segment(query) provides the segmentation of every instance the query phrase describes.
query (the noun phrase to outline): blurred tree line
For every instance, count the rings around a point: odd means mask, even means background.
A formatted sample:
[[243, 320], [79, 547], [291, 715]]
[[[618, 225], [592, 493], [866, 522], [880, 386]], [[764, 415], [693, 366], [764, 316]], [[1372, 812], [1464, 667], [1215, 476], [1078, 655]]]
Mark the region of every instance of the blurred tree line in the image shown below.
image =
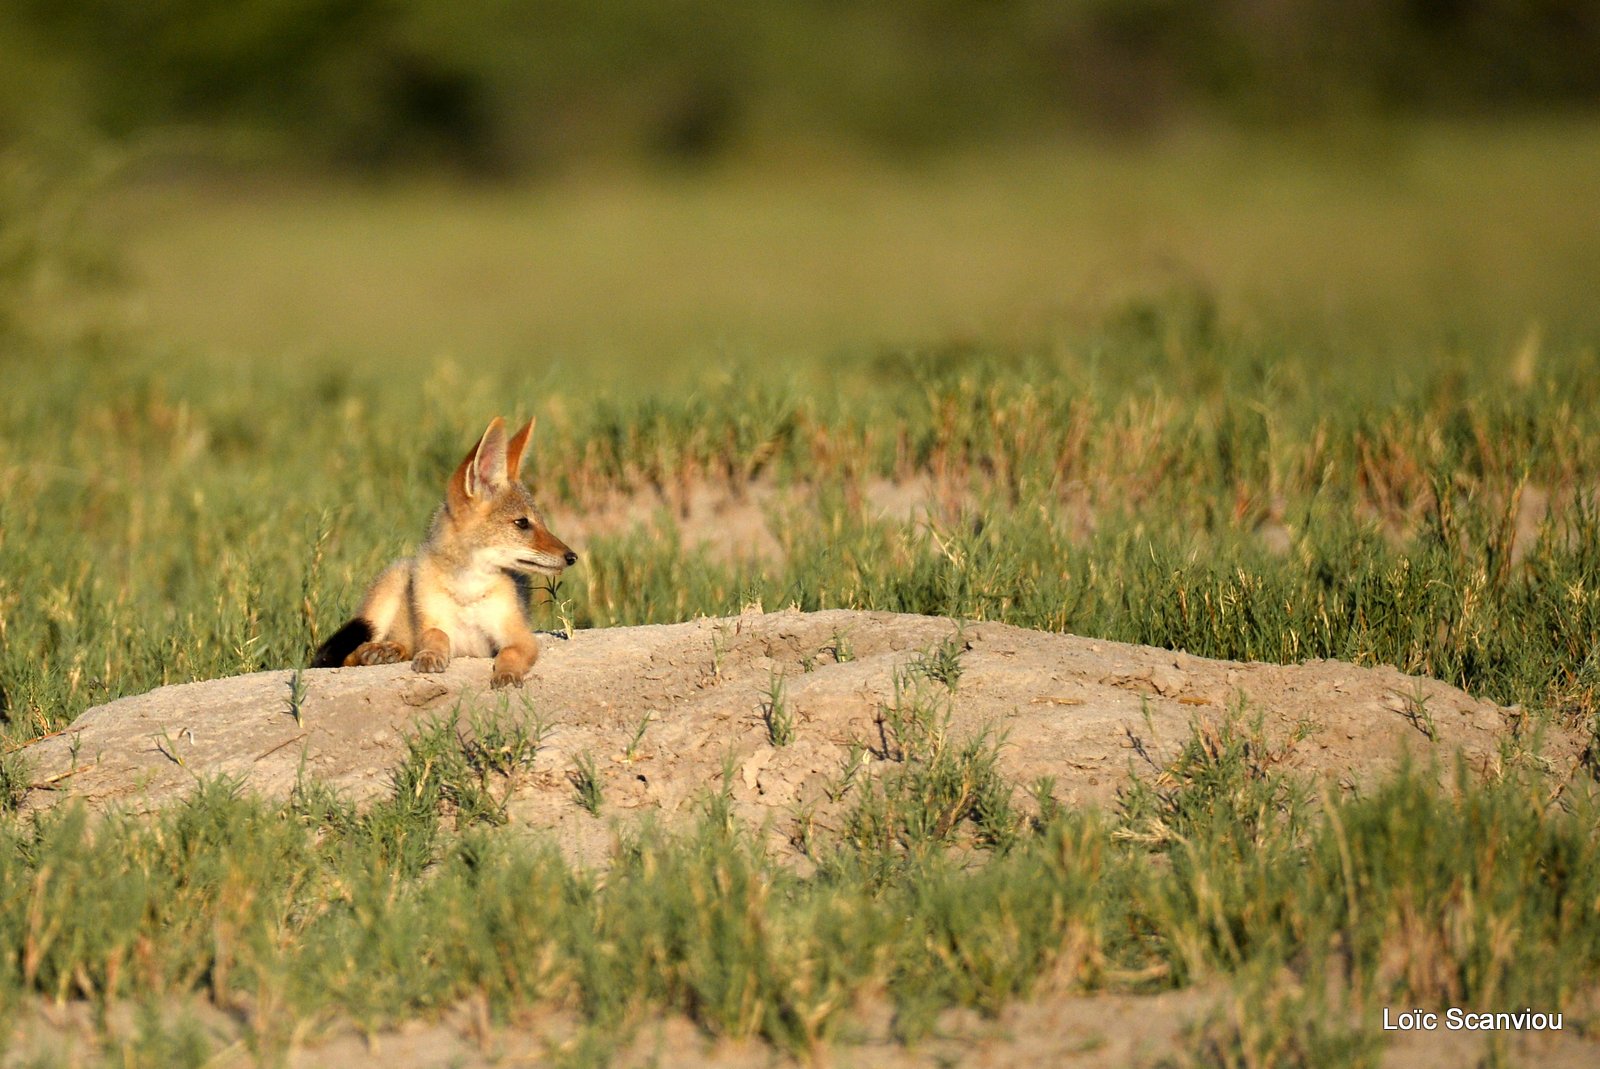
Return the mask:
[[291, 158], [372, 168], [448, 160], [471, 172], [517, 172], [586, 155], [702, 160], [768, 137], [819, 137], [895, 151], [1053, 128], [1135, 129], [1193, 116], [1259, 123], [1593, 105], [1600, 100], [1600, 2], [1593, 0], [642, 0], [7, 0], [0, 8], [0, 143], [74, 130], [116, 138], [176, 125], [270, 135]]

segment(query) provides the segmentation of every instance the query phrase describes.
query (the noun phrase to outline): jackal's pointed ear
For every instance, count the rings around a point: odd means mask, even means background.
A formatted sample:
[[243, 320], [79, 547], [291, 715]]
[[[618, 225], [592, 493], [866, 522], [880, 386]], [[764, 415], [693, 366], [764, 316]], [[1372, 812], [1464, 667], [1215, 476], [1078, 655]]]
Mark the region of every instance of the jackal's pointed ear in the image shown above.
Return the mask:
[[507, 477], [512, 482], [520, 482], [520, 468], [523, 456], [535, 426], [536, 419], [531, 420], [512, 436], [506, 448]]
[[491, 422], [476, 447], [467, 454], [452, 476], [447, 491], [447, 501], [453, 511], [481, 500], [507, 482], [506, 447], [503, 419], [496, 417]]

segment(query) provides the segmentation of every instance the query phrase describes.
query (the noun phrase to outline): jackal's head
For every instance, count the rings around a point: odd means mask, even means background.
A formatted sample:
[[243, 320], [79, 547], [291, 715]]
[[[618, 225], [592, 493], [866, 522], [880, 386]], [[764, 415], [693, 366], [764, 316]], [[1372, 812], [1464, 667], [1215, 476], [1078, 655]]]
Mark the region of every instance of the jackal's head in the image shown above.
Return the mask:
[[459, 548], [470, 553], [475, 567], [555, 576], [577, 561], [577, 554], [550, 532], [528, 489], [520, 482], [520, 465], [534, 425], [532, 420], [507, 441], [502, 420], [496, 416], [474, 449], [468, 453], [447, 484], [445, 517]]

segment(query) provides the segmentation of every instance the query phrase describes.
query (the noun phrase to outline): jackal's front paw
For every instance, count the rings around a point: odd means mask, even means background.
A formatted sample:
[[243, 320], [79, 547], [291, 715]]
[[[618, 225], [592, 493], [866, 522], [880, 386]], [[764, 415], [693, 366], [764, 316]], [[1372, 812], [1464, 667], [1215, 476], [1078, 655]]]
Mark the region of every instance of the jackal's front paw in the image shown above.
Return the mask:
[[510, 686], [523, 687], [526, 672], [520, 673], [502, 669], [492, 672], [490, 683], [492, 689], [500, 689]]
[[398, 643], [389, 641], [376, 641], [361, 644], [351, 655], [349, 663], [366, 666], [396, 663], [406, 658], [408, 652], [404, 646]]
[[449, 662], [449, 656], [438, 651], [425, 649], [419, 651], [412, 661], [413, 671], [427, 673], [436, 673], [445, 671]]

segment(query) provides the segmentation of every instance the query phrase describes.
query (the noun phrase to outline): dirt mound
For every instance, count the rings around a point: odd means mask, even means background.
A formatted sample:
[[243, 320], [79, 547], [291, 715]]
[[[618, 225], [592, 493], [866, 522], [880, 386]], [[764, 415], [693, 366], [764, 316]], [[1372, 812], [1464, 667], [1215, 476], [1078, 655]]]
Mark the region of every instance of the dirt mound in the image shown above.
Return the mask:
[[[731, 771], [734, 810], [782, 844], [802, 806], [826, 819], [829, 794], [850, 761], [870, 763], [881, 746], [883, 711], [913, 676], [945, 695], [956, 735], [990, 730], [1001, 740], [1000, 768], [1020, 787], [1050, 775], [1061, 803], [1107, 802], [1135, 769], [1153, 770], [1174, 753], [1196, 719], [1214, 720], [1242, 699], [1260, 713], [1287, 766], [1356, 783], [1391, 769], [1403, 755], [1462, 752], [1475, 766], [1493, 764], [1511, 712], [1436, 681], [1327, 661], [1291, 666], [1221, 662], [1155, 649], [987, 623], [961, 626], [945, 618], [843, 611], [779, 612], [667, 625], [596, 630], [543, 639], [543, 655], [523, 691], [490, 692], [488, 660], [458, 659], [440, 676], [418, 675], [406, 665], [305, 671], [298, 721], [291, 709], [291, 672], [279, 671], [168, 687], [87, 710], [67, 731], [29, 746], [34, 788], [26, 804], [39, 808], [76, 795], [97, 806], [156, 807], [187, 794], [201, 776], [229, 774], [266, 797], [285, 797], [302, 775], [319, 779], [359, 802], [390, 789], [389, 771], [405, 757], [407, 737], [452, 710], [531, 717], [543, 726], [541, 746], [514, 786], [508, 811], [514, 822], [553, 831], [572, 857], [603, 858], [612, 829], [580, 805], [571, 776], [578, 763], [592, 759], [602, 791], [601, 817], [686, 813]], [[792, 742], [775, 747], [764, 712], [777, 678], [783, 680], [782, 705], [794, 724]]]

